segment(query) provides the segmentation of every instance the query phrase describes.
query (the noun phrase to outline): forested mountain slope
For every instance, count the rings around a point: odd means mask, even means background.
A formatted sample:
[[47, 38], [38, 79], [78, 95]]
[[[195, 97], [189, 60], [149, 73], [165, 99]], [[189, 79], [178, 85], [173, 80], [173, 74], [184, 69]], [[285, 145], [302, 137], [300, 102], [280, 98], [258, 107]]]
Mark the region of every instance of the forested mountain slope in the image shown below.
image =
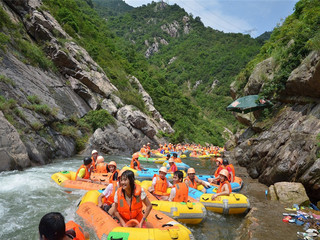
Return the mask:
[[[135, 74], [152, 97], [156, 106], [176, 131], [173, 140], [180, 141], [187, 139], [194, 141], [215, 143], [220, 145], [224, 143], [222, 135], [225, 126], [235, 130], [234, 118], [231, 113], [225, 111], [225, 107], [232, 101], [229, 92], [229, 86], [239, 72], [258, 52], [261, 46], [261, 41], [253, 39], [248, 35], [236, 34], [227, 34], [204, 26], [199, 17], [194, 18], [177, 5], [169, 5], [159, 2], [152, 2], [117, 16], [108, 16], [107, 11], [99, 11], [102, 17], [106, 18], [108, 27], [129, 43], [131, 48], [143, 54], [150, 65], [146, 73], [141, 69], [136, 69]], [[192, 112], [188, 102], [195, 106]]]
[[[99, 22], [95, 20], [94, 16], [103, 23], [94, 10], [90, 7], [86, 1], [79, 1], [79, 9], [75, 1], [53, 1], [61, 22], [61, 26], [51, 14], [48, 7], [50, 2], [43, 6], [43, 1], [13, 0], [0, 0], [0, 127], [0, 171], [22, 169], [32, 165], [45, 164], [56, 158], [63, 158], [72, 156], [84, 150], [84, 154], [90, 154], [93, 147], [103, 154], [131, 154], [139, 149], [143, 143], [150, 142], [154, 147], [165, 140], [158, 137], [161, 132], [172, 133], [173, 129], [162, 117], [160, 113], [156, 110], [150, 97], [145, 91], [137, 79], [125, 72], [126, 60], [119, 54], [111, 40], [113, 34], [109, 35], [109, 41], [105, 36], [110, 33], [99, 27]], [[75, 9], [87, 25], [78, 20], [63, 6]], [[101, 56], [100, 66], [81, 45], [85, 46], [98, 61]], [[96, 44], [87, 40], [94, 39], [100, 41], [103, 36], [104, 44]], [[81, 38], [81, 33], [89, 34], [90, 38]], [[109, 76], [116, 82], [119, 89], [111, 82]], [[67, 34], [64, 29], [68, 30], [71, 35]], [[86, 14], [81, 10], [89, 10]], [[90, 19], [90, 9], [93, 14]]]

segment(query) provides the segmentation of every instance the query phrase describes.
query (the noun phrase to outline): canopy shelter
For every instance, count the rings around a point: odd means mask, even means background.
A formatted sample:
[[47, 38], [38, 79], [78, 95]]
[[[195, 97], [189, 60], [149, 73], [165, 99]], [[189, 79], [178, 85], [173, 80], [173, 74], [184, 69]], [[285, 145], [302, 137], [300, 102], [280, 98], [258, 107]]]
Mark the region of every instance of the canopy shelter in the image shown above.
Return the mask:
[[262, 99], [257, 95], [249, 95], [240, 98], [231, 103], [226, 109], [228, 111], [232, 111], [242, 113], [247, 113], [273, 106], [272, 105], [272, 103], [270, 101]]

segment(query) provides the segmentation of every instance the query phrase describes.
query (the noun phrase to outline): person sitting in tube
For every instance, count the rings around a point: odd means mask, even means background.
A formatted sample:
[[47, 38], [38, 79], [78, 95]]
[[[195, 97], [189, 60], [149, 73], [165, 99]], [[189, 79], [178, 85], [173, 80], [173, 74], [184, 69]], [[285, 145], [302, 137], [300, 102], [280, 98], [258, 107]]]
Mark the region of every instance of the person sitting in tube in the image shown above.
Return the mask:
[[[132, 223], [131, 219], [137, 223], [136, 227], [150, 227], [147, 222], [144, 224], [152, 208], [152, 204], [147, 197], [145, 192], [141, 186], [135, 183], [135, 178], [134, 174], [131, 170], [127, 170], [122, 173], [120, 180], [121, 187], [117, 191], [114, 198], [115, 208], [115, 215], [119, 220], [121, 226], [128, 226], [129, 222]], [[145, 203], [146, 208], [143, 214], [142, 210], [142, 203]]]
[[214, 200], [216, 197], [221, 196], [229, 196], [232, 191], [231, 185], [230, 184], [228, 180], [229, 176], [229, 172], [225, 169], [222, 169], [219, 174], [220, 182], [220, 184], [218, 189], [216, 193], [217, 194], [212, 195], [211, 199]]
[[169, 201], [180, 202], [187, 202], [188, 200], [188, 192], [189, 190], [187, 185], [184, 181], [183, 183], [183, 175], [182, 171], [178, 171], [180, 170], [174, 172], [173, 181], [174, 185], [170, 192]]

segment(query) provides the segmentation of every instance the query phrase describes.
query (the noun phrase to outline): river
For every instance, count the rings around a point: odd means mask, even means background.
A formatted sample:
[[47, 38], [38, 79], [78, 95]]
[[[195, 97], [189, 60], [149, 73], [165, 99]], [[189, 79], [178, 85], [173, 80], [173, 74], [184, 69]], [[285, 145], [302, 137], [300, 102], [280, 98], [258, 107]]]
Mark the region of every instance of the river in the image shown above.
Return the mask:
[[[38, 225], [41, 218], [44, 214], [53, 211], [61, 212], [65, 217], [66, 221], [74, 220], [84, 226], [85, 230], [89, 231], [91, 240], [98, 239], [92, 230], [86, 226], [76, 214], [77, 205], [85, 192], [84, 190], [77, 190], [67, 194], [63, 189], [51, 180], [51, 175], [57, 172], [66, 170], [75, 171], [82, 163], [82, 157], [78, 156], [73, 158], [67, 159], [57, 160], [50, 164], [44, 166], [32, 167], [23, 171], [12, 171], [0, 173], [0, 239], [20, 240], [25, 239], [35, 240], [39, 239], [38, 230]], [[253, 215], [257, 219], [257, 223], [250, 228], [253, 232], [249, 233], [257, 239], [296, 239], [296, 232], [302, 229], [298, 226], [282, 222], [282, 213], [285, 207], [277, 203], [266, 200], [264, 194], [265, 188], [267, 187], [248, 177], [245, 170], [236, 166], [236, 174], [243, 178], [245, 185], [241, 192], [250, 198], [251, 206], [258, 208]], [[205, 240], [214, 239], [234, 239], [238, 237], [240, 233], [238, 229], [244, 221], [244, 216], [227, 216], [210, 212], [208, 211], [207, 217], [201, 224], [194, 226], [186, 226], [191, 230], [194, 235], [195, 239], [201, 239]], [[197, 173], [207, 174], [211, 174], [213, 170], [213, 163], [209, 160], [197, 160], [185, 159], [184, 162], [195, 168]], [[130, 163], [129, 157], [113, 156], [105, 156], [106, 161], [115, 160], [120, 168]], [[141, 164], [146, 167], [156, 167], [152, 164]]]

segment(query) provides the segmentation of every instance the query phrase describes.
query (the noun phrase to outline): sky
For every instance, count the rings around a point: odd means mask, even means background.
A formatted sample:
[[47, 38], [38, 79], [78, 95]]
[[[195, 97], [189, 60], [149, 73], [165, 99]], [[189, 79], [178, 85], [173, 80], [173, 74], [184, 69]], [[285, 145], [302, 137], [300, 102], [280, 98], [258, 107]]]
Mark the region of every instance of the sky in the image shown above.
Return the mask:
[[[237, 33], [250, 34], [253, 38], [257, 37], [266, 31], [271, 31], [287, 17], [293, 13], [295, 4], [299, 0], [162, 0], [171, 5], [176, 4], [185, 9], [186, 12], [191, 13], [195, 17], [199, 16], [204, 25], [227, 33], [232, 32]], [[136, 7], [153, 2], [151, 0], [123, 0], [128, 4], [134, 7]]]

